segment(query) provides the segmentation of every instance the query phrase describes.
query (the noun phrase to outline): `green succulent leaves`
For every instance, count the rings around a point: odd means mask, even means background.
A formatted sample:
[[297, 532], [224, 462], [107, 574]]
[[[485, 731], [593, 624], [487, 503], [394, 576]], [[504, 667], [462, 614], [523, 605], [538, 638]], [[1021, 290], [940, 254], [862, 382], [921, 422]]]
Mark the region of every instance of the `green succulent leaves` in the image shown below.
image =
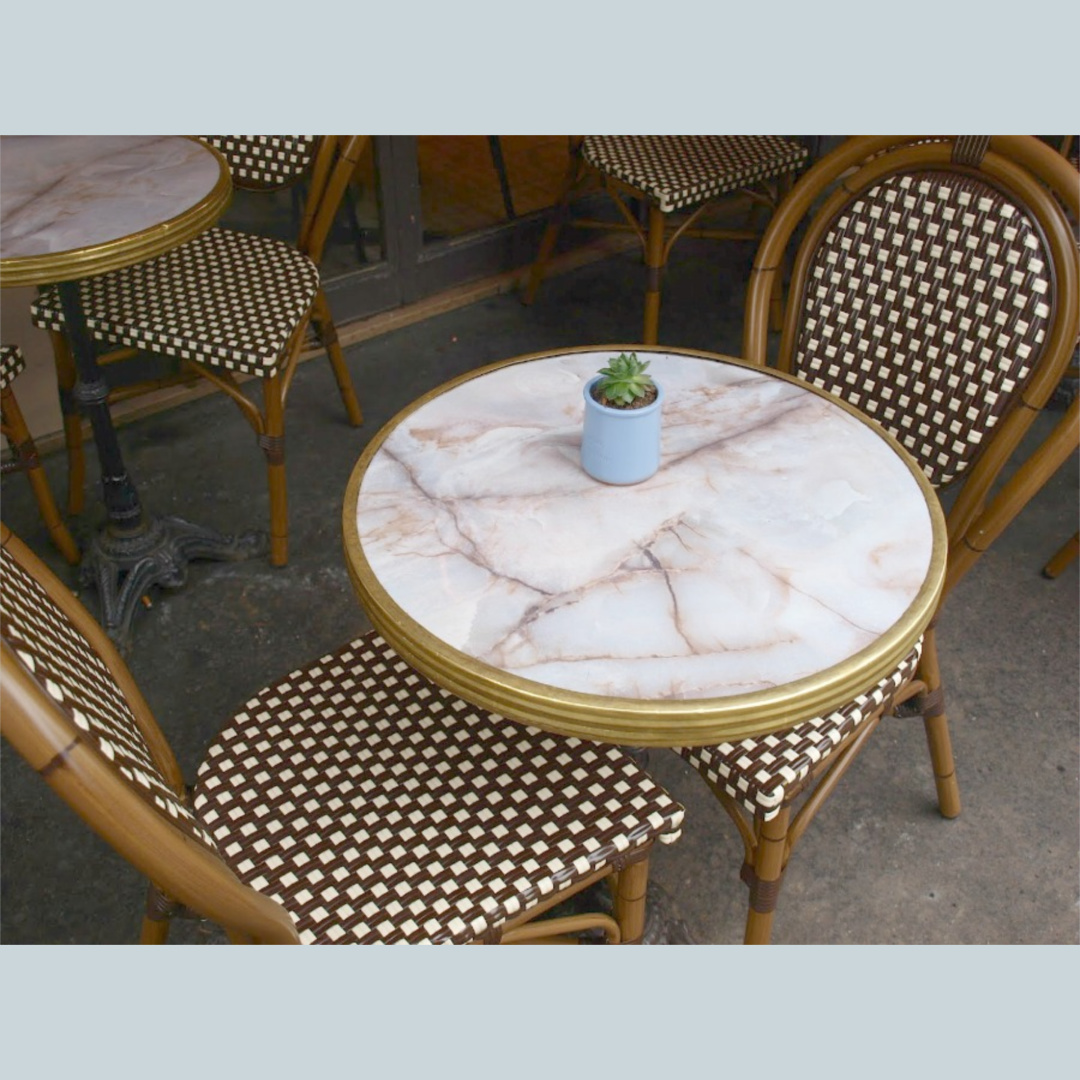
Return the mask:
[[603, 376], [598, 385], [600, 391], [610, 403], [620, 406], [630, 406], [635, 399], [643, 398], [650, 388], [654, 386], [652, 377], [646, 373], [650, 361], [641, 362], [637, 357], [636, 353], [624, 354], [611, 359], [607, 367], [601, 368], [599, 374]]

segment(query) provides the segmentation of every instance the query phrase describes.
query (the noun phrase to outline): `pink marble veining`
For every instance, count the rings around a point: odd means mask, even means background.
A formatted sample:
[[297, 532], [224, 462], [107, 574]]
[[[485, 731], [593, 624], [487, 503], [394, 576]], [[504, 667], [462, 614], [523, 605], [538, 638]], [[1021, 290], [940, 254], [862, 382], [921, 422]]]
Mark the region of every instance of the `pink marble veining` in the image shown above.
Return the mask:
[[654, 478], [630, 488], [610, 487], [591, 479], [579, 465], [583, 384], [610, 356], [601, 352], [551, 357], [505, 368], [455, 387], [419, 408], [391, 433], [363, 477], [356, 517], [363, 552], [377, 577], [403, 611], [455, 649], [503, 670], [563, 689], [634, 698], [713, 698], [765, 689], [822, 671], [867, 647], [901, 618], [926, 579], [934, 536], [925, 497], [905, 462], [866, 424], [803, 387], [742, 367], [675, 355], [651, 354], [651, 373], [666, 386], [662, 465]]
[[78, 250], [123, 238], [173, 219], [191, 208], [213, 190], [222, 171], [218, 159], [199, 143], [180, 137], [114, 136], [4, 136], [0, 142], [0, 258], [25, 257]]

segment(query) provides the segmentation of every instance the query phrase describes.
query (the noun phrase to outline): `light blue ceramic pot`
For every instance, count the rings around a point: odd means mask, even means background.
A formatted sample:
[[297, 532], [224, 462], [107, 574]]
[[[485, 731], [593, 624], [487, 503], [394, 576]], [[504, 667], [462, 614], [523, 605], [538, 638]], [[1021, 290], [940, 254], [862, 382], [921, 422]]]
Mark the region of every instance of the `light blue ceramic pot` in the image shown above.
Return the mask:
[[663, 387], [657, 384], [658, 394], [656, 400], [644, 408], [623, 410], [602, 406], [592, 398], [591, 389], [602, 376], [596, 375], [584, 387], [585, 410], [581, 451], [581, 465], [589, 475], [605, 483], [624, 485], [638, 483], [651, 477], [659, 468], [661, 439], [661, 409], [664, 397]]

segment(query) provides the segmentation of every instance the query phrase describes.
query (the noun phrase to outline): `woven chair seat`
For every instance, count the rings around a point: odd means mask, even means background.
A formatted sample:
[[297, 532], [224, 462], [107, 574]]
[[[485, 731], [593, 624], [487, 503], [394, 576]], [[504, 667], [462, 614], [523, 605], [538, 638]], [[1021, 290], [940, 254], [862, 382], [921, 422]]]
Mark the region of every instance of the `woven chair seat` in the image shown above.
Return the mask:
[[921, 654], [921, 639], [895, 671], [867, 692], [827, 715], [806, 721], [784, 731], [713, 746], [679, 748], [678, 752], [712, 785], [723, 790], [752, 814], [764, 820], [772, 819], [786, 803], [798, 795], [815, 770], [854, 733], [866, 718], [872, 716], [914, 677]]
[[618, 748], [549, 735], [473, 707], [420, 676], [373, 632], [264, 690], [228, 723], [210, 747], [199, 772], [193, 804], [200, 822], [211, 832], [223, 858], [246, 884], [278, 901], [289, 912], [304, 943], [459, 942], [495, 937], [506, 920], [604, 869], [623, 867], [650, 841], [674, 842], [681, 828], [683, 810]]
[[[282, 241], [217, 227], [155, 259], [80, 282], [80, 294], [89, 329], [97, 340], [124, 345], [171, 357], [263, 377], [274, 373], [287, 359], [286, 346], [295, 329], [312, 304], [321, 283], [316, 265], [306, 256]], [[30, 308], [34, 324], [44, 329], [60, 331], [65, 326], [57, 288], [45, 289]]]
[[6, 345], [0, 347], [0, 390], [6, 389], [25, 368], [25, 360], [18, 346]]
[[584, 136], [582, 151], [585, 160], [598, 170], [642, 192], [665, 213], [681, 210], [753, 184], [789, 173], [807, 159], [809, 151], [803, 146], [776, 136], [594, 136]]

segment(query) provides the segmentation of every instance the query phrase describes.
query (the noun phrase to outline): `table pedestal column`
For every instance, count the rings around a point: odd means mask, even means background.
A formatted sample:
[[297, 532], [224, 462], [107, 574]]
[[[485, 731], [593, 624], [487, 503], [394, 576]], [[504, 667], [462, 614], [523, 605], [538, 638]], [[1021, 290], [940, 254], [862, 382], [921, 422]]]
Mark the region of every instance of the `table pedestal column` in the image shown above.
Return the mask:
[[77, 282], [70, 281], [59, 284], [60, 298], [77, 368], [76, 402], [90, 421], [100, 467], [103, 495], [108, 517], [105, 528], [94, 538], [84, 559], [82, 574], [85, 583], [97, 586], [101, 601], [103, 627], [120, 645], [126, 645], [135, 606], [153, 585], [175, 588], [185, 583], [187, 563], [196, 558], [237, 561], [268, 551], [267, 534], [253, 531], [236, 537], [222, 535], [175, 517], [148, 518], [125, 466], [108, 406], [108, 388], [96, 360], [94, 346], [82, 311]]

